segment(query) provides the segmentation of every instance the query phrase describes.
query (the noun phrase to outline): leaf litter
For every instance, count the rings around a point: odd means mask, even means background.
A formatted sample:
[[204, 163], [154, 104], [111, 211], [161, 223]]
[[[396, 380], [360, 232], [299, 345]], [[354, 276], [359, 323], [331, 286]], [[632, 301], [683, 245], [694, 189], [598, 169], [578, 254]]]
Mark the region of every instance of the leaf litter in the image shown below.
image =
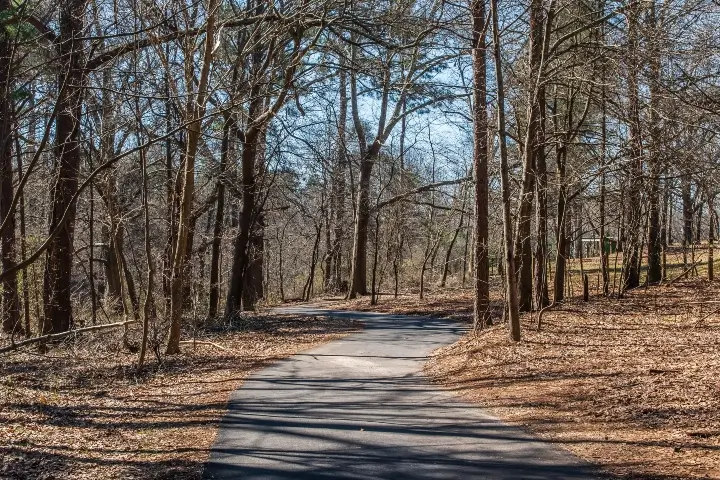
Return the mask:
[[150, 362], [142, 374], [134, 367], [138, 356], [123, 349], [120, 331], [84, 336], [56, 347], [44, 355], [28, 350], [0, 357], [0, 479], [100, 479], [123, 478], [162, 479], [199, 479], [230, 394], [252, 372], [278, 359], [343, 336], [359, 328], [359, 324], [348, 320], [287, 315], [242, 316], [232, 324], [220, 324], [199, 334], [195, 343], [185, 342], [181, 354]]

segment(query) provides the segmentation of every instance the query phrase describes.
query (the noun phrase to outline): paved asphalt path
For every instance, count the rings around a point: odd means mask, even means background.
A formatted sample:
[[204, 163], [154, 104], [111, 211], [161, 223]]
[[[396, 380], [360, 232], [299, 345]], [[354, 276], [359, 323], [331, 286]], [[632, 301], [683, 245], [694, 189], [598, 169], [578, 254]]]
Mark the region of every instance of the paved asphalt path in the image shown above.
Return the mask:
[[582, 479], [597, 478], [591, 468], [553, 445], [535, 440], [516, 428], [509, 426], [430, 384], [420, 372], [428, 354], [438, 347], [452, 343], [463, 333], [464, 327], [450, 321], [430, 318], [332, 311], [309, 308], [287, 308], [280, 312], [353, 318], [365, 322], [363, 331], [286, 359], [251, 376], [231, 397], [228, 412], [222, 423], [204, 476], [209, 479], [413, 479]]

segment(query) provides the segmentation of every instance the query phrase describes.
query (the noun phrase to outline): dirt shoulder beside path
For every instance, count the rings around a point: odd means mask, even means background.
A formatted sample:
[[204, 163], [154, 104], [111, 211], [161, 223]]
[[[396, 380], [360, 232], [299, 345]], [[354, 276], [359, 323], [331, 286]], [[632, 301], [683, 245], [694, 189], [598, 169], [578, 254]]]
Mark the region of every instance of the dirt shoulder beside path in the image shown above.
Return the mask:
[[41, 479], [64, 478], [101, 480], [118, 478], [159, 479], [199, 479], [210, 448], [215, 439], [219, 420], [225, 412], [229, 394], [238, 387], [249, 374], [275, 360], [341, 337], [360, 328], [360, 324], [349, 320], [287, 315], [265, 315], [242, 319], [231, 327], [202, 334], [197, 345], [183, 344], [183, 354], [167, 358], [161, 365], [153, 360], [141, 377], [133, 367], [137, 355], [122, 350], [119, 333], [88, 336], [42, 355], [27, 351], [0, 357], [0, 479]]
[[555, 442], [587, 460], [602, 465], [613, 473], [636, 479], [720, 479], [720, 314], [712, 312], [719, 309], [720, 288], [715, 284], [698, 281], [676, 286], [641, 289], [620, 300], [595, 297], [591, 302], [571, 301], [556, 311], [546, 312], [540, 333], [534, 330], [536, 317], [524, 316], [523, 342], [512, 345], [503, 326], [495, 326], [436, 351], [425, 372], [435, 380], [504, 419], [524, 427], [541, 438]]

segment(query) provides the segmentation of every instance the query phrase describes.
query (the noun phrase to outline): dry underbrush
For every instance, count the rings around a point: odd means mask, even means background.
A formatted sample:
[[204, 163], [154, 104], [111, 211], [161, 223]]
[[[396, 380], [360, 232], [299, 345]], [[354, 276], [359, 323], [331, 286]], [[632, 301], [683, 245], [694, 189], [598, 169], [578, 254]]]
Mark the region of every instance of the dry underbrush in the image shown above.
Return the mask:
[[320, 307], [341, 310], [374, 312], [407, 315], [419, 315], [467, 320], [471, 319], [473, 308], [473, 291], [469, 288], [457, 288], [455, 289], [439, 289], [427, 292], [424, 299], [419, 299], [418, 293], [402, 293], [396, 298], [391, 294], [384, 294], [380, 296], [376, 305], [372, 305], [369, 296], [361, 296], [351, 300], [346, 300], [341, 297], [328, 297], [315, 299], [313, 303]]
[[523, 425], [543, 438], [554, 441], [588, 460], [601, 464], [611, 472], [632, 478], [720, 478], [720, 288], [717, 284], [696, 281], [670, 286], [636, 290], [624, 299], [592, 298], [589, 304], [574, 300], [544, 314], [542, 331], [534, 331], [536, 316], [524, 316], [523, 342], [511, 344], [504, 326], [492, 327], [436, 352], [426, 369], [430, 376], [505, 419]]
[[242, 317], [234, 323], [202, 334], [197, 345], [185, 344], [182, 354], [164, 359], [163, 363], [151, 362], [141, 376], [135, 369], [136, 356], [122, 349], [119, 333], [113, 332], [87, 336], [39, 355], [29, 350], [0, 357], [0, 479], [122, 478], [189, 479], [201, 477], [203, 465], [215, 436], [217, 424], [225, 409], [229, 393], [238, 386], [248, 374], [273, 360], [339, 337], [357, 328], [357, 324], [338, 319], [285, 316]]

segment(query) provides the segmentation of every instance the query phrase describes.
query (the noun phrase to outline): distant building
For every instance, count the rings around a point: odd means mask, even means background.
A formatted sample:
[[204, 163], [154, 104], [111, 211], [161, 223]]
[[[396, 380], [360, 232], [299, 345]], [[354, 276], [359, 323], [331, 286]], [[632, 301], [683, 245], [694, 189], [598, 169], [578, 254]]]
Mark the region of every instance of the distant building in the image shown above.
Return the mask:
[[[583, 256], [586, 257], [595, 257], [600, 256], [600, 237], [591, 237], [589, 238], [582, 238]], [[603, 247], [606, 254], [615, 253], [618, 249], [618, 241], [614, 238], [605, 236], [603, 243]]]

